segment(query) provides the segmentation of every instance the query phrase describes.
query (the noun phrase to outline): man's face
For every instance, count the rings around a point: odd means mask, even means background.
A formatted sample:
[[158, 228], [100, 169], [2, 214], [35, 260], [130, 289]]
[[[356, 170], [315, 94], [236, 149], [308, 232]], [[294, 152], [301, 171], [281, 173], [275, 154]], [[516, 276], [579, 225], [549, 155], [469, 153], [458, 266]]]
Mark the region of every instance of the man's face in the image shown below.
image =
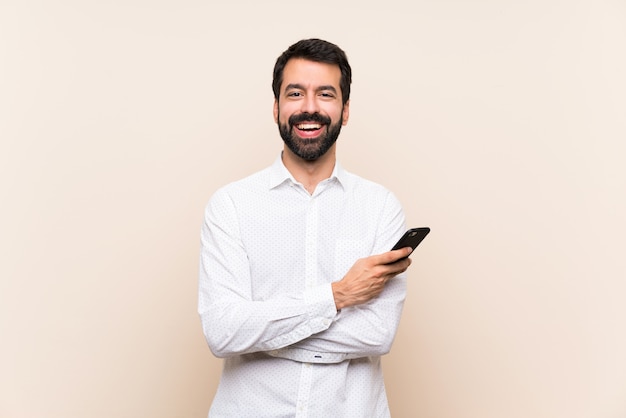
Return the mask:
[[285, 66], [278, 100], [274, 104], [274, 118], [278, 125], [280, 134], [289, 150], [302, 159], [313, 162], [323, 155], [333, 146], [339, 135], [342, 126], [347, 124], [349, 113], [349, 103], [343, 105], [340, 84], [341, 73], [338, 66], [298, 58], [289, 60]]

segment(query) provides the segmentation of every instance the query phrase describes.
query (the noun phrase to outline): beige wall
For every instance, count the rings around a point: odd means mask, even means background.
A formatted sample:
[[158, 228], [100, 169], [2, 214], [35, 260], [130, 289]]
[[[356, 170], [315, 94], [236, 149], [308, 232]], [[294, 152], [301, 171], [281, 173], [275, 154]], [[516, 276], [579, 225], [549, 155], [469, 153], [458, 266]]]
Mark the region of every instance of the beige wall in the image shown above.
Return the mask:
[[626, 168], [626, 4], [620, 0], [540, 1], [389, 1], [373, 5], [360, 1], [286, 2], [140, 1], [26, 0], [0, 3], [0, 416], [4, 418], [205, 417], [221, 368], [205, 345], [195, 310], [199, 229], [203, 206], [216, 187], [270, 164], [282, 146], [271, 116], [271, 71], [274, 60], [292, 41], [313, 36], [335, 41], [347, 51], [354, 69], [351, 121], [340, 137], [339, 154], [345, 167], [392, 188], [404, 204], [410, 226], [429, 225], [433, 231], [414, 256], [406, 309], [392, 353], [383, 360], [394, 417], [457, 418], [622, 418], [626, 416], [626, 265], [624, 256]]

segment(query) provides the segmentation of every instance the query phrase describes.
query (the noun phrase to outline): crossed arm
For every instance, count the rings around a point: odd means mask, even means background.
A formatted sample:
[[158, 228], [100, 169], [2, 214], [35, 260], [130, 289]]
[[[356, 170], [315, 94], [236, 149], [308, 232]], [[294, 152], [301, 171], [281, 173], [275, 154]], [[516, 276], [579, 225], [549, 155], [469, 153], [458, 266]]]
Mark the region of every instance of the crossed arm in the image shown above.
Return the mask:
[[[262, 351], [274, 356], [300, 361], [327, 363], [339, 362], [345, 359], [384, 354], [389, 351], [399, 321], [405, 294], [405, 278], [403, 274], [410, 264], [408, 248], [390, 251], [358, 259], [341, 280], [312, 287], [296, 294], [279, 294], [263, 300], [253, 300], [251, 293], [252, 280], [248, 257], [235, 231], [222, 227], [229, 224], [208, 209], [202, 231], [202, 245], [200, 267], [199, 309], [205, 336], [212, 351], [218, 358]], [[402, 224], [396, 228], [400, 233], [403, 228]]]

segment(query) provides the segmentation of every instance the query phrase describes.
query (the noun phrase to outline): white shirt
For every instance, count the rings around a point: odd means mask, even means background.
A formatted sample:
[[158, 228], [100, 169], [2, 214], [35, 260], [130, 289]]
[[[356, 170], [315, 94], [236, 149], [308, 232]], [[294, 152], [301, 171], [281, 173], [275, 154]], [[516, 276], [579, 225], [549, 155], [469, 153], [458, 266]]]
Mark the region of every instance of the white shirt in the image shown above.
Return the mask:
[[202, 227], [198, 308], [206, 340], [215, 356], [225, 358], [221, 379], [208, 417], [336, 417], [365, 418], [390, 416], [379, 357], [389, 351], [397, 329], [405, 296], [406, 277], [400, 275], [389, 281], [379, 297], [367, 303], [336, 311], [330, 283], [341, 279], [357, 259], [389, 250], [405, 230], [404, 217], [400, 204], [393, 194], [381, 186], [347, 172], [337, 162], [330, 178], [319, 183], [312, 196], [291, 175], [279, 157], [271, 167], [219, 189], [208, 202]]

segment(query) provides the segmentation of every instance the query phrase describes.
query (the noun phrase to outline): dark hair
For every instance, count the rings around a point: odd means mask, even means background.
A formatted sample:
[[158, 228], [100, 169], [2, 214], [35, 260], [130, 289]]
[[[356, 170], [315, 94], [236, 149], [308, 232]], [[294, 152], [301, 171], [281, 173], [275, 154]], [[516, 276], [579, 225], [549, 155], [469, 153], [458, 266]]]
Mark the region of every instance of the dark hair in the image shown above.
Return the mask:
[[274, 67], [272, 87], [275, 99], [278, 100], [283, 79], [283, 74], [284, 68], [289, 60], [293, 58], [301, 58], [312, 61], [329, 64], [333, 64], [339, 66], [341, 73], [340, 85], [343, 105], [349, 100], [352, 77], [351, 69], [345, 52], [336, 45], [320, 39], [304, 39], [292, 45], [278, 57]]

